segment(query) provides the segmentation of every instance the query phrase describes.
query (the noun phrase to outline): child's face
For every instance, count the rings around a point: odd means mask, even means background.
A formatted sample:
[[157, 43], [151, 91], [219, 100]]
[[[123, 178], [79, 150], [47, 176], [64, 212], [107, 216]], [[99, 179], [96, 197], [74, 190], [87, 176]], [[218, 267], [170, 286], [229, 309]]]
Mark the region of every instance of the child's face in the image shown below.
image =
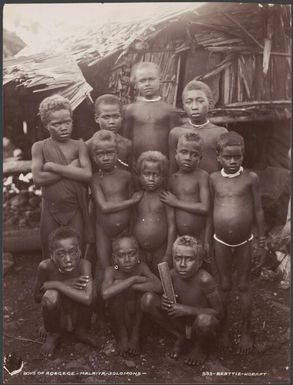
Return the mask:
[[51, 256], [58, 269], [63, 273], [70, 273], [78, 267], [80, 262], [81, 252], [77, 238], [66, 238], [64, 239], [55, 241], [53, 250]]
[[191, 120], [195, 123], [201, 124], [201, 123], [205, 123], [209, 108], [209, 101], [206, 95], [203, 91], [199, 90], [187, 90], [183, 95], [183, 106], [186, 113]]
[[231, 174], [237, 172], [242, 164], [243, 160], [243, 150], [241, 146], [225, 146], [221, 151], [217, 158], [218, 161], [221, 165], [226, 173]]
[[144, 161], [141, 167], [141, 171], [139, 176], [139, 180], [142, 188], [143, 189], [147, 191], [154, 191], [161, 187], [163, 180], [159, 163], [151, 161]]
[[197, 168], [202, 157], [201, 152], [197, 144], [196, 143], [189, 141], [191, 142], [184, 140], [180, 140], [178, 143], [175, 158], [180, 171], [186, 172], [190, 172]]
[[122, 121], [121, 111], [120, 110], [119, 105], [115, 104], [109, 104], [103, 103], [98, 106], [100, 107], [99, 108], [97, 112], [96, 110], [96, 121], [99, 125], [101, 130], [102, 129], [103, 129], [111, 131], [114, 133], [116, 133], [120, 130]]
[[117, 159], [117, 148], [116, 144], [113, 143], [108, 141], [101, 141], [100, 143], [96, 144], [96, 145], [93, 151], [92, 156], [94, 161], [99, 168], [104, 171], [111, 171], [114, 167], [116, 163]]
[[142, 68], [137, 70], [135, 75], [136, 81], [136, 86], [139, 92], [139, 94], [147, 99], [150, 99], [158, 95], [159, 91], [160, 84], [160, 80], [158, 72], [155, 68]]
[[113, 262], [117, 265], [119, 270], [129, 273], [133, 271], [138, 264], [139, 262], [139, 252], [137, 248], [137, 245], [129, 238], [124, 238], [119, 241], [119, 244], [116, 249], [113, 253]]
[[177, 273], [182, 279], [186, 280], [194, 276], [194, 274], [198, 271], [202, 264], [199, 258], [195, 256], [193, 248], [189, 246], [178, 245], [175, 250], [173, 257], [173, 265]]
[[53, 111], [49, 113], [49, 121], [46, 126], [52, 138], [58, 141], [66, 141], [71, 138], [72, 128], [72, 120], [71, 115], [69, 110], [63, 109], [64, 110]]

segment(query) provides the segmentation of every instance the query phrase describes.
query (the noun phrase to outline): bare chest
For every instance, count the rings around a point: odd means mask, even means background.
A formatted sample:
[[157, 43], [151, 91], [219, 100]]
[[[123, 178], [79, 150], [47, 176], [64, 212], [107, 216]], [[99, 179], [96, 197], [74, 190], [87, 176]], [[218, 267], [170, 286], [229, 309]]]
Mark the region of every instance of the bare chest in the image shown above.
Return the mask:
[[188, 176], [177, 178], [172, 182], [172, 189], [174, 194], [179, 198], [191, 198], [195, 199], [199, 194], [199, 184], [197, 180], [195, 179], [193, 175], [189, 175], [191, 176]]
[[150, 216], [156, 214], [156, 215], [160, 215], [165, 214], [165, 208], [164, 204], [160, 201], [159, 193], [154, 193], [152, 194], [145, 194], [139, 203], [138, 206], [139, 211], [146, 216]]
[[206, 301], [204, 293], [199, 283], [196, 279], [185, 281], [181, 279], [177, 279], [175, 278], [173, 282], [174, 286], [174, 290], [175, 292], [178, 296], [178, 302], [184, 304], [184, 305], [193, 306], [205, 305]]
[[123, 178], [119, 178], [114, 175], [104, 175], [99, 178], [100, 180], [100, 184], [103, 192], [106, 198], [110, 199], [114, 197], [119, 197], [123, 198], [128, 196], [128, 182], [127, 180]]
[[241, 176], [239, 177], [228, 179], [230, 178], [218, 178], [215, 184], [215, 194], [216, 198], [223, 199], [241, 198], [251, 196], [251, 187], [250, 183], [247, 178]]
[[168, 120], [169, 116], [166, 110], [157, 106], [145, 104], [139, 107], [135, 110], [133, 115], [136, 127], [137, 126], [144, 126], [146, 125], [151, 127], [155, 125], [156, 127], [160, 127], [163, 129], [165, 129], [169, 127], [165, 125], [168, 124]]

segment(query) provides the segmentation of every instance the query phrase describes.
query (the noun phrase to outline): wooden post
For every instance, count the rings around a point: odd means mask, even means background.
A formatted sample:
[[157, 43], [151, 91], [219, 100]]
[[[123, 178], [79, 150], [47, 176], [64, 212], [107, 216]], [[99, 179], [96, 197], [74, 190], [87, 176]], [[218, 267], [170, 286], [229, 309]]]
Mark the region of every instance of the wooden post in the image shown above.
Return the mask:
[[178, 56], [177, 67], [176, 78], [175, 89], [174, 93], [173, 106], [176, 107], [177, 95], [179, 84], [179, 80], [181, 65], [181, 55]]

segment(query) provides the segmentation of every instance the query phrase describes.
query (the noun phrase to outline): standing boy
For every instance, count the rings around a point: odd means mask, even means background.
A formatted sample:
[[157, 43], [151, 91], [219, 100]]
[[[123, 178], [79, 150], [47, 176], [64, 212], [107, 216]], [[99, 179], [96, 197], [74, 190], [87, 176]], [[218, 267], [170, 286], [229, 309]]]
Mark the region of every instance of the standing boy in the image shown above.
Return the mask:
[[93, 135], [91, 142], [91, 156], [96, 165], [98, 170], [93, 176], [90, 185], [93, 200], [95, 205], [96, 219], [96, 244], [98, 261], [103, 270], [111, 264], [111, 254], [112, 256], [111, 243], [113, 238], [128, 230], [130, 215], [130, 208], [136, 204], [142, 197], [142, 192], [137, 192], [132, 195], [133, 192], [131, 175], [129, 171], [119, 169], [116, 165], [117, 157], [117, 145], [115, 133], [105, 130], [101, 130]]
[[160, 280], [151, 272], [146, 264], [140, 260], [139, 249], [136, 239], [132, 236], [123, 236], [113, 241], [113, 252], [112, 257], [113, 261], [113, 265], [106, 268], [104, 280], [102, 286], [102, 297], [108, 301], [110, 314], [119, 348], [122, 355], [126, 354], [135, 355], [139, 354], [140, 348], [142, 313], [140, 303], [141, 297], [144, 292], [162, 292]]
[[202, 141], [198, 134], [191, 132], [180, 136], [178, 142], [175, 156], [179, 171], [171, 176], [169, 182], [169, 191], [161, 193], [161, 201], [175, 209], [175, 218], [177, 234], [182, 235], [190, 235], [196, 237], [202, 237], [203, 241], [207, 214], [209, 210], [209, 195], [208, 176], [207, 172], [198, 168], [202, 155]]
[[168, 138], [171, 128], [179, 124], [175, 109], [170, 105], [162, 101], [159, 94], [160, 80], [160, 72], [157, 64], [149, 62], [140, 62], [132, 69], [132, 80], [135, 84], [140, 96], [139, 101], [131, 104], [126, 107], [125, 116], [125, 120], [124, 135], [128, 138], [132, 140], [133, 146], [133, 164], [135, 164], [141, 153], [150, 150], [160, 151], [164, 155], [168, 156]]
[[[100, 130], [107, 130], [111, 132], [116, 136], [116, 140], [118, 152], [116, 159], [116, 165], [123, 170], [129, 170], [129, 166], [131, 162], [132, 144], [130, 140], [120, 135], [119, 133], [122, 123], [122, 107], [119, 99], [117, 96], [110, 94], [105, 94], [98, 97], [95, 102], [95, 120], [99, 125]], [[92, 199], [90, 199], [89, 208], [91, 221], [94, 229], [95, 226], [95, 210]], [[94, 255], [95, 253], [92, 249], [88, 249], [87, 257], [95, 264], [95, 259]], [[96, 163], [92, 161], [93, 173], [98, 171]], [[89, 148], [93, 137], [86, 142]]]
[[[214, 234], [215, 261], [218, 270], [225, 309], [225, 321], [227, 321], [227, 304], [228, 296], [232, 286], [232, 266], [234, 262], [237, 272], [237, 284], [240, 296], [242, 327], [238, 353], [249, 353], [253, 347], [253, 340], [250, 330], [251, 298], [250, 287], [251, 241], [253, 239], [252, 226], [255, 221], [257, 227], [261, 257], [261, 265], [264, 263], [265, 249], [264, 219], [260, 193], [258, 176], [253, 171], [243, 170], [242, 165], [244, 153], [244, 139], [234, 131], [222, 135], [218, 142], [217, 148], [218, 160], [222, 167], [221, 171], [210, 174], [210, 185], [213, 208], [212, 220], [208, 222], [213, 224], [213, 232], [211, 227], [207, 233]], [[226, 327], [221, 337], [221, 342], [224, 347], [229, 347], [230, 343]]]
[[43, 100], [40, 105], [39, 109], [41, 121], [50, 134], [50, 138], [35, 143], [32, 147], [32, 167], [33, 179], [35, 184], [42, 187], [42, 210], [40, 226], [41, 236], [43, 251], [43, 258], [49, 258], [48, 241], [48, 237], [51, 232], [58, 227], [66, 225], [73, 227], [80, 234], [84, 234], [87, 243], [93, 242], [93, 235], [89, 220], [87, 196], [87, 190], [84, 184], [88, 182], [92, 175], [91, 166], [86, 145], [82, 141], [71, 139], [72, 129], [72, 111], [69, 100], [59, 95], [53, 95]]
[[172, 129], [169, 136], [169, 151], [170, 171], [172, 175], [177, 169], [175, 156], [178, 138], [182, 133], [193, 132], [197, 133], [201, 138], [203, 142], [203, 152], [201, 161], [199, 167], [209, 173], [216, 171], [219, 169], [216, 152], [216, 145], [220, 135], [228, 131], [223, 127], [217, 126], [211, 123], [207, 118], [208, 112], [213, 103], [213, 99], [211, 90], [205, 83], [198, 81], [190, 81], [185, 87], [182, 94], [182, 100], [184, 109], [188, 117], [188, 121], [183, 125]]
[[[116, 139], [118, 150], [117, 163], [118, 167], [124, 169], [128, 169], [131, 161], [132, 147], [132, 141], [120, 135], [119, 132], [121, 128], [122, 122], [122, 107], [119, 99], [117, 96], [110, 94], [104, 94], [97, 98], [95, 102], [95, 120], [101, 130], [108, 130], [112, 132], [116, 135]], [[89, 145], [92, 138], [85, 142]]]
[[142, 309], [147, 313], [164, 328], [176, 337], [176, 341], [172, 351], [169, 354], [170, 358], [177, 359], [181, 354], [188, 339], [192, 341], [192, 350], [185, 363], [192, 366], [203, 363], [206, 359], [208, 354], [208, 343], [216, 339], [216, 335], [220, 320], [223, 312], [220, 297], [214, 279], [208, 272], [201, 268], [203, 257], [203, 251], [201, 243], [195, 238], [188, 236], [181, 236], [174, 242], [173, 249], [173, 270], [171, 270], [171, 277], [175, 294], [179, 303], [173, 303], [163, 294], [162, 299], [157, 295], [153, 293], [146, 293], [142, 298]]
[[34, 298], [37, 303], [41, 303], [43, 320], [46, 333], [46, 338], [45, 342], [41, 348], [41, 354], [47, 357], [51, 357], [53, 353], [64, 333], [72, 333], [78, 341], [95, 346], [91, 338], [85, 331], [90, 315], [90, 306], [93, 296], [93, 288], [90, 262], [81, 258], [80, 239], [79, 235], [74, 229], [65, 226], [57, 229], [50, 234], [49, 241], [50, 254], [51, 258], [44, 260], [39, 264], [34, 291]]
[[164, 155], [157, 151], [148, 151], [141, 154], [137, 162], [137, 168], [139, 183], [143, 191], [143, 196], [135, 208], [132, 224], [133, 228], [132, 231], [138, 242], [142, 253], [143, 259], [154, 273], [158, 274], [157, 264], [164, 261], [171, 263], [171, 257], [172, 245], [175, 239], [176, 235], [174, 212], [173, 208], [168, 206], [161, 201], [161, 194], [163, 190], [167, 175], [167, 159]]

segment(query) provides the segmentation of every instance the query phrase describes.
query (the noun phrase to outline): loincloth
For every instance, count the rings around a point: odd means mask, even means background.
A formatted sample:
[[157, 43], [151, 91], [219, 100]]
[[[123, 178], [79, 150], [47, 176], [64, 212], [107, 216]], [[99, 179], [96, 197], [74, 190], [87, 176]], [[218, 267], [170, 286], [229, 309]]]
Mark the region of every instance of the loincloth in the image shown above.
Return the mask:
[[51, 215], [56, 222], [61, 226], [65, 226], [69, 223], [79, 209], [81, 212], [81, 208], [77, 205], [73, 205], [72, 207], [65, 207], [68, 206], [61, 201], [57, 202], [47, 200], [43, 198], [43, 208], [47, 210], [43, 213], [46, 215]]
[[232, 248], [232, 249], [243, 245], [251, 241], [252, 241], [253, 237], [253, 235], [252, 233], [250, 237], [248, 237], [250, 238], [238, 244], [234, 244], [232, 245], [223, 241], [216, 236], [216, 234], [214, 234], [213, 237], [216, 241], [228, 247]]

